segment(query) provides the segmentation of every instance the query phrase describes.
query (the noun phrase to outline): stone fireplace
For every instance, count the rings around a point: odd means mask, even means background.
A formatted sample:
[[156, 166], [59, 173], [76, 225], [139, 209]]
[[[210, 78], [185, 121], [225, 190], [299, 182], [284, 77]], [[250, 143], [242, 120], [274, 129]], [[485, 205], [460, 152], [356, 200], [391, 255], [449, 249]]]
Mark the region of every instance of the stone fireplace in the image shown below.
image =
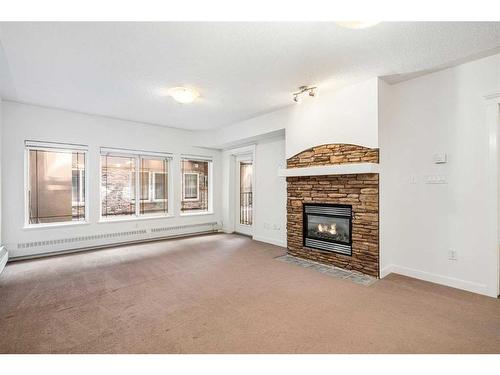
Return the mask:
[[[364, 173], [346, 172], [342, 175], [335, 172], [322, 175], [312, 174], [287, 177], [287, 231], [288, 253], [295, 256], [351, 270], [355, 270], [374, 277], [379, 277], [379, 173]], [[356, 171], [357, 166], [378, 164], [378, 149], [372, 149], [360, 146], [344, 144], [332, 144], [315, 147], [298, 154], [287, 160], [287, 171], [314, 170], [318, 167], [352, 165], [352, 171]]]

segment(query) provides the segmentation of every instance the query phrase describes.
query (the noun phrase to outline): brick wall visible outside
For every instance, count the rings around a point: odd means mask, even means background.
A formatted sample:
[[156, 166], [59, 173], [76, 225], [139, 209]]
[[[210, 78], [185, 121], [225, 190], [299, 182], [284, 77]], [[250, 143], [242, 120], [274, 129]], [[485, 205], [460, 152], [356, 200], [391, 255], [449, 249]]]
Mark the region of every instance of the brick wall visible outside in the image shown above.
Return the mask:
[[[292, 255], [348, 269], [356, 270], [375, 277], [379, 277], [379, 174], [358, 174], [350, 175], [287, 177], [287, 230], [288, 252]], [[331, 253], [303, 247], [303, 202], [348, 204], [352, 204], [353, 214], [352, 243], [352, 256]], [[342, 144], [334, 144], [315, 147], [294, 156], [287, 161], [287, 167], [292, 168], [351, 163], [371, 162], [378, 163], [378, 149], [372, 149], [359, 146]]]
[[[208, 171], [209, 169], [208, 162], [196, 161], [183, 161], [183, 172], [194, 173], [198, 173], [199, 177], [198, 179], [199, 185], [199, 199], [194, 201], [189, 200], [181, 202], [181, 211], [198, 210], [208, 210]], [[181, 178], [184, 178], [183, 174]], [[184, 184], [184, 181], [181, 183]]]

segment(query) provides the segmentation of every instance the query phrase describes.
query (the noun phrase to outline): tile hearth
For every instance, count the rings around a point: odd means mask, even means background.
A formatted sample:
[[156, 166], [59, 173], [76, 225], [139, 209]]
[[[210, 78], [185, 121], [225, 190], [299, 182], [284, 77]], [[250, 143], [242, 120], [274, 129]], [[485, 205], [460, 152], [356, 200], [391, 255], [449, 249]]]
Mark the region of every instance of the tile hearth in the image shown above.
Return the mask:
[[309, 268], [327, 275], [340, 279], [348, 280], [361, 285], [369, 286], [376, 282], [377, 278], [355, 271], [348, 270], [333, 266], [331, 266], [316, 262], [292, 256], [287, 254], [276, 258], [277, 260], [288, 263], [297, 265], [302, 267]]

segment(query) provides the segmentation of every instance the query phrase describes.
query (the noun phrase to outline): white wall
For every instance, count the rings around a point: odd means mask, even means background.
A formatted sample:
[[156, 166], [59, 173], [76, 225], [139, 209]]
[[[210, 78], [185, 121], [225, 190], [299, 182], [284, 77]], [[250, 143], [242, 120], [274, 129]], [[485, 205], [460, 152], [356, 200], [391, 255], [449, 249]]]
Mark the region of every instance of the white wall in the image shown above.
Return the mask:
[[257, 142], [255, 154], [255, 185], [256, 202], [254, 222], [254, 239], [286, 247], [286, 203], [287, 199], [286, 184], [286, 179], [277, 175], [277, 170], [286, 167], [285, 148], [285, 140], [282, 138], [265, 140]]
[[[386, 97], [381, 99], [381, 110], [384, 114], [380, 123], [381, 201], [381, 250], [384, 255], [384, 273], [391, 271], [492, 296], [498, 295], [497, 274], [498, 256], [496, 232], [496, 223], [492, 223], [491, 216], [496, 217], [496, 197], [490, 193], [490, 182], [497, 177], [492, 175], [489, 166], [489, 133], [484, 95], [500, 91], [500, 54], [407, 81], [387, 88]], [[425, 184], [425, 177], [429, 175], [442, 175], [447, 177], [447, 184]], [[433, 153], [447, 152], [449, 160], [447, 164], [433, 164]], [[448, 260], [451, 248], [457, 251], [457, 260]], [[416, 183], [410, 183], [412, 175]]]
[[305, 100], [301, 104], [293, 106], [289, 120], [286, 126], [286, 157], [289, 158], [311, 147], [325, 144], [338, 143], [355, 144], [373, 148], [378, 147], [378, 78], [370, 80], [346, 87], [340, 90], [327, 93], [320, 93], [318, 98]]
[[221, 128], [214, 132], [203, 132], [199, 134], [199, 144], [227, 148], [234, 144], [240, 143], [245, 140], [276, 133], [284, 129], [286, 130], [286, 157], [288, 158], [304, 150], [317, 145], [332, 143], [351, 143], [371, 147], [378, 147], [378, 79], [374, 78], [363, 82], [334, 91], [326, 92], [320, 91], [318, 98], [305, 98], [301, 104], [293, 104], [283, 109], [259, 116], [227, 127]]
[[[2, 186], [1, 182], [1, 172], [2, 160], [1, 156], [2, 142], [2, 135], [3, 131], [2, 124], [2, 100], [0, 97], [0, 227], [1, 229], [1, 221], [2, 223], [1, 216], [2, 207], [1, 190]], [[0, 229], [0, 274], [2, 272], [5, 266], [8, 259], [8, 255], [6, 249], [3, 247], [1, 231]]]
[[[113, 119], [3, 101], [3, 106], [2, 172], [3, 182], [3, 202], [9, 202], [3, 206], [2, 237], [11, 257], [98, 245], [117, 241], [117, 239], [103, 239], [22, 249], [18, 249], [17, 244], [21, 243], [136, 230], [190, 224], [196, 224], [220, 221], [221, 181], [220, 151], [192, 147], [193, 136], [190, 132]], [[83, 144], [89, 146], [89, 158], [88, 173], [90, 184], [89, 190], [90, 224], [51, 228], [24, 229], [24, 140], [31, 140]], [[100, 146], [173, 153], [172, 171], [174, 190], [171, 195], [174, 201], [175, 217], [170, 218], [116, 222], [99, 223], [99, 150]], [[198, 216], [180, 217], [180, 153], [212, 156], [214, 160], [213, 186], [214, 200], [214, 214]], [[118, 238], [118, 241], [135, 240], [135, 237]], [[144, 237], [148, 238], [154, 235], [148, 232]], [[156, 236], [164, 236], [170, 233], [160, 233]]]
[[3, 146], [2, 148], [3, 127], [2, 104], [2, 100], [0, 97], [0, 250], [2, 246], [2, 230], [1, 232], [2, 218], [2, 167], [2, 152]]
[[[1, 195], [2, 185], [1, 173], [2, 165], [2, 159], [1, 155], [2, 145], [3, 124], [2, 119], [2, 100], [0, 97], [0, 227], [1, 229], [2, 217], [1, 213], [2, 209], [2, 199]], [[8, 255], [7, 251], [3, 246], [1, 231], [0, 229], [0, 273], [2, 272], [6, 264], [8, 259]]]
[[[350, 143], [380, 148], [381, 171], [380, 202], [380, 256], [382, 277], [392, 271], [492, 296], [498, 293], [497, 273], [498, 269], [497, 228], [490, 218], [497, 215], [496, 200], [488, 187], [496, 176], [488, 167], [489, 141], [484, 95], [500, 91], [500, 54], [390, 86], [379, 80], [372, 80], [331, 93], [321, 93], [318, 98], [218, 130], [214, 135], [215, 143], [236, 143], [286, 129], [286, 158], [312, 146], [329, 143]], [[423, 179], [430, 175], [443, 175], [448, 179], [448, 184], [426, 184]], [[433, 153], [446, 152], [450, 161], [445, 164], [433, 164]], [[449, 260], [450, 250], [456, 250], [458, 260]]]

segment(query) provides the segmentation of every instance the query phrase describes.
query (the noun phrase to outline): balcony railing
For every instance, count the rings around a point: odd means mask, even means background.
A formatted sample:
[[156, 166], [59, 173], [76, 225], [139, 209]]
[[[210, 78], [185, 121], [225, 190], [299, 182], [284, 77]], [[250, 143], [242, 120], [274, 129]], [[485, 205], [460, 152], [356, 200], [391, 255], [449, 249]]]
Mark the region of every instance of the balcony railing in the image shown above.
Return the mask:
[[247, 192], [243, 193], [240, 193], [240, 224], [247, 225], [252, 225], [252, 192]]

